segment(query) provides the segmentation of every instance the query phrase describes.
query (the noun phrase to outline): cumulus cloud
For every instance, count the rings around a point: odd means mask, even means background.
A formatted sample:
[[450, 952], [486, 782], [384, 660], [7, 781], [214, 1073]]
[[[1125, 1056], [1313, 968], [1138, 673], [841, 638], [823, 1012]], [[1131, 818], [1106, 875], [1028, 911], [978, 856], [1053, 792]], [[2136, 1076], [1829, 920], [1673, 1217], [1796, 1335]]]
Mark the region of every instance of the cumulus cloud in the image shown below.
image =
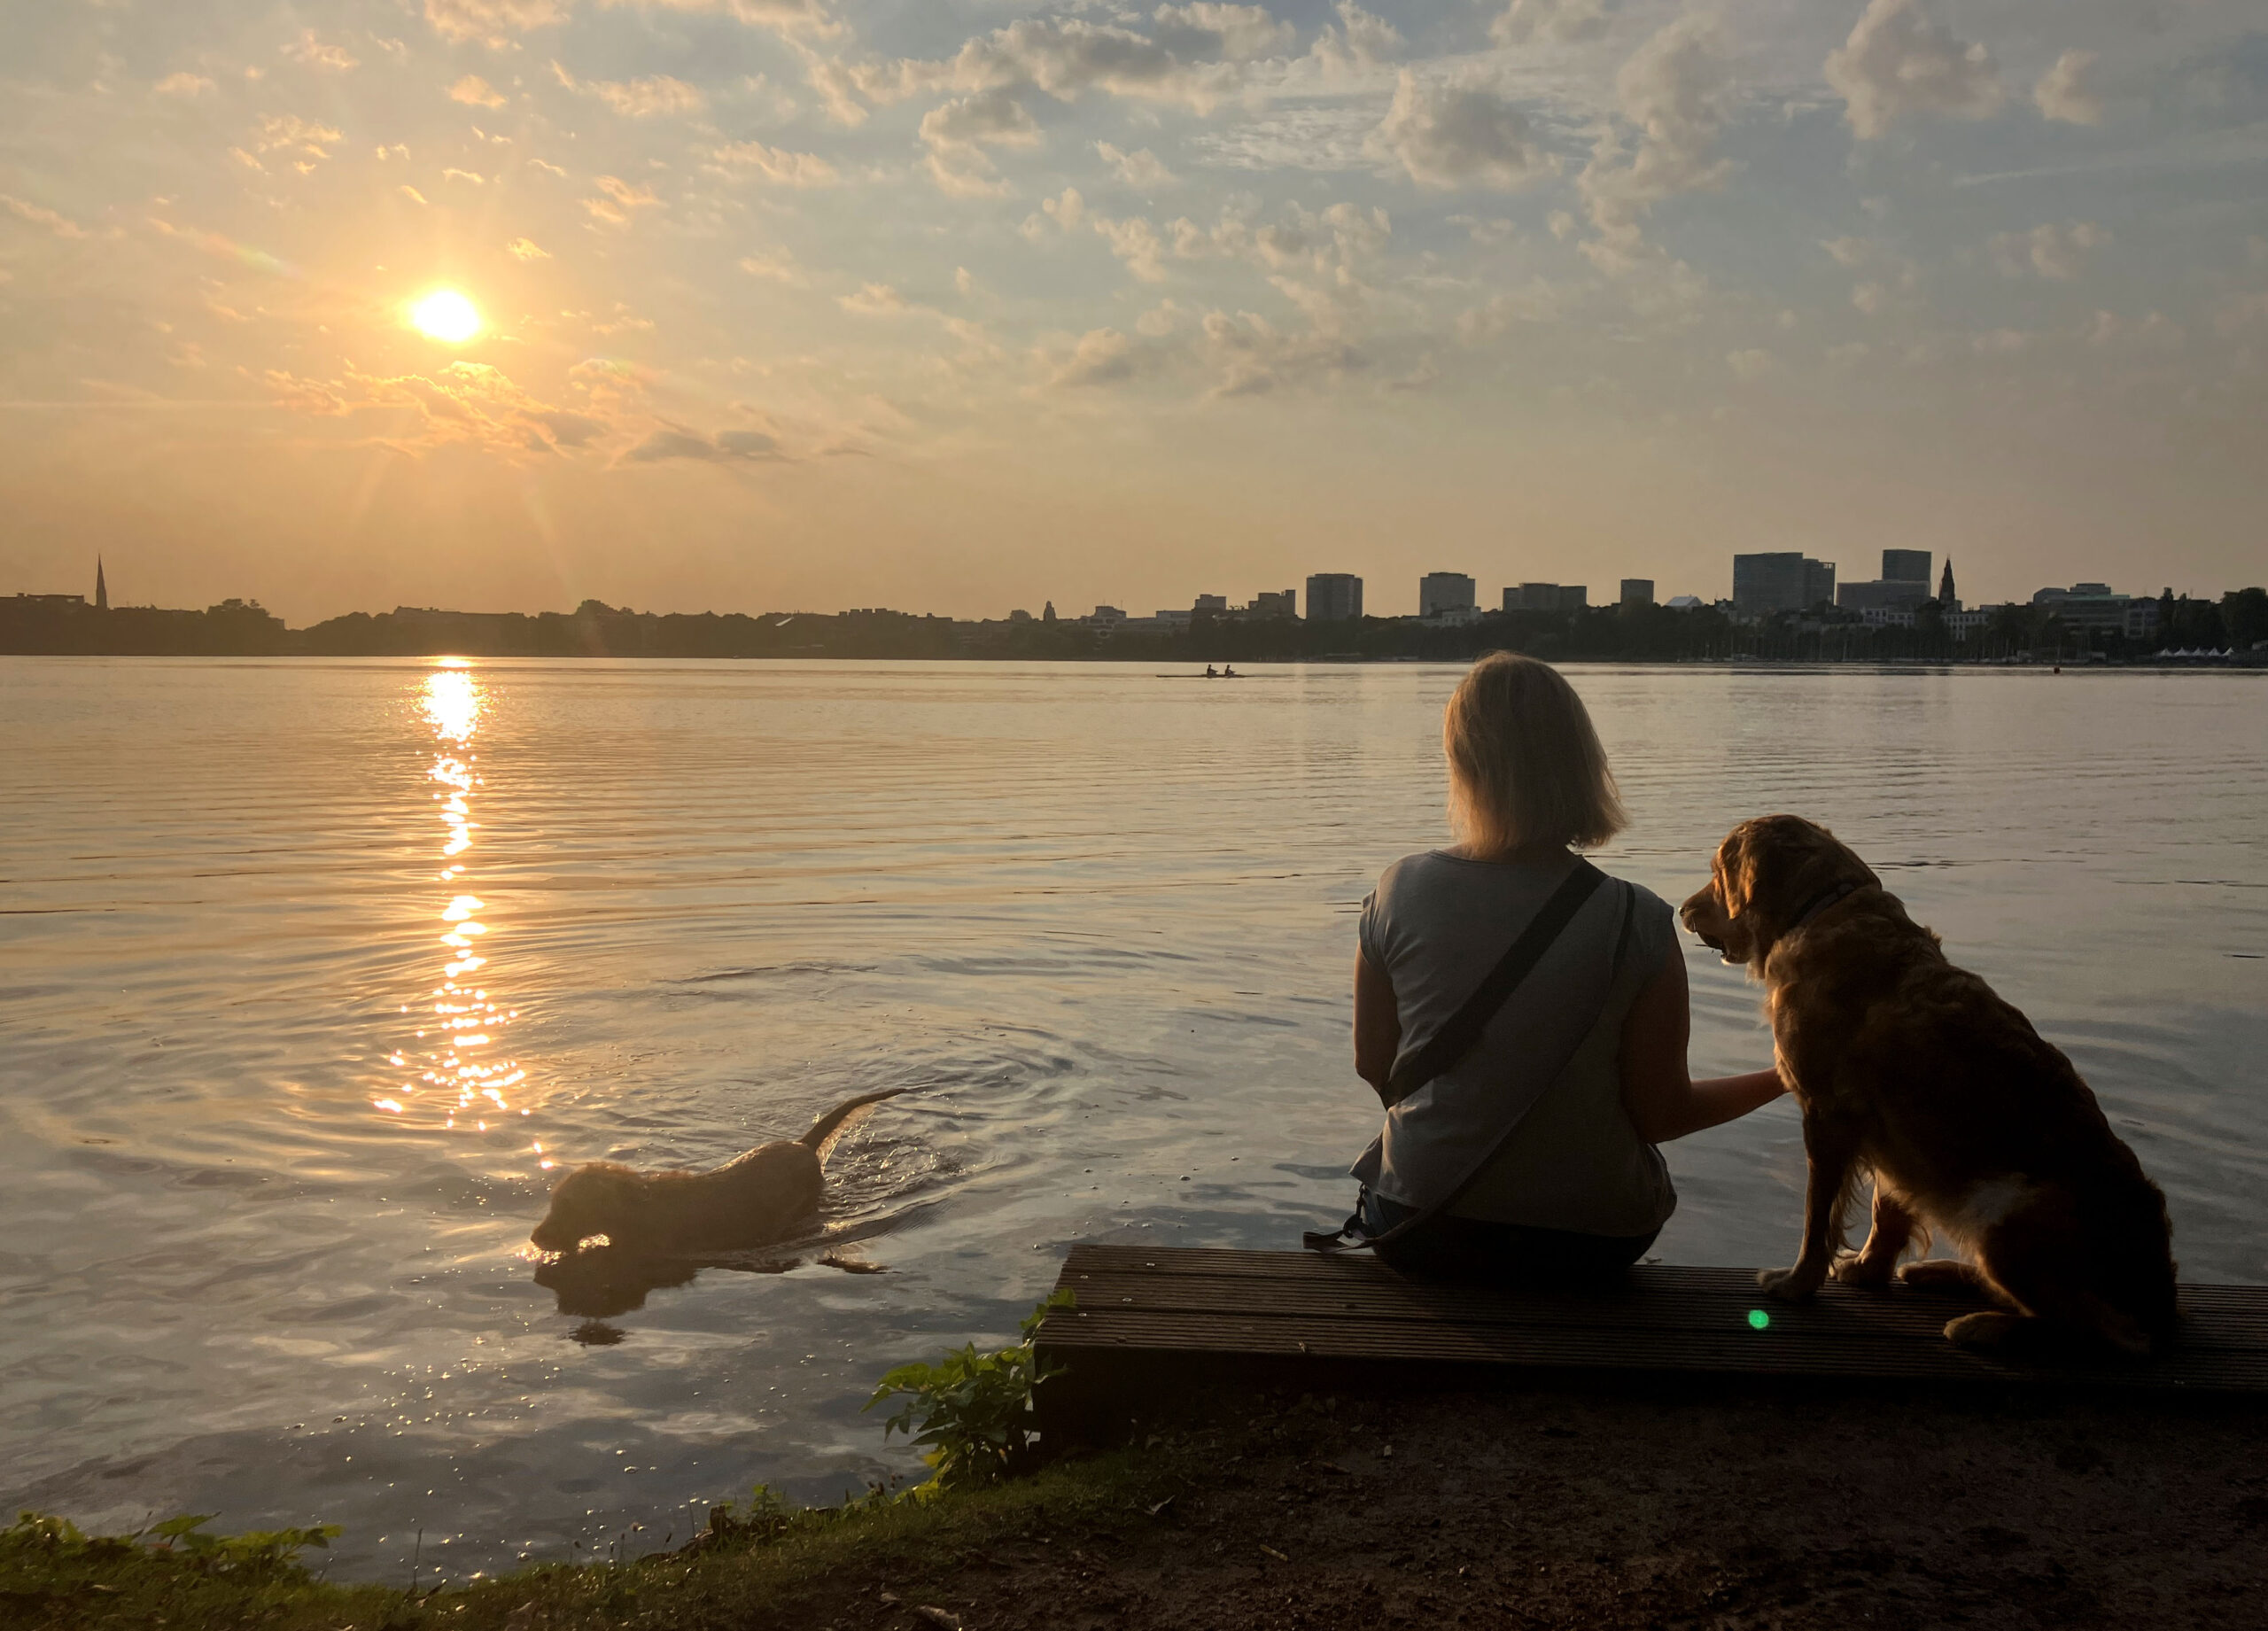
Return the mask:
[[2090, 126], [2099, 123], [2104, 115], [2104, 103], [2091, 84], [2097, 57], [2095, 52], [2066, 49], [2037, 82], [2033, 93], [2034, 104], [2047, 120]]
[[256, 147], [261, 153], [287, 149], [316, 159], [329, 158], [329, 148], [343, 139], [342, 133], [336, 128], [290, 115], [263, 115], [254, 139]]
[[333, 72], [345, 72], [358, 66], [358, 59], [343, 48], [322, 43], [313, 29], [305, 29], [298, 39], [282, 47], [284, 54], [306, 66]]
[[1058, 388], [1099, 386], [1121, 382], [1133, 377], [1135, 353], [1132, 340], [1116, 329], [1100, 328], [1083, 335], [1068, 355], [1056, 361], [1046, 383]]
[[1028, 110], [1006, 90], [994, 89], [943, 103], [923, 116], [918, 134], [929, 150], [926, 166], [938, 188], [951, 196], [994, 196], [1006, 190], [995, 177], [995, 166], [983, 150], [986, 146], [1030, 147], [1042, 139], [1038, 126]]
[[1196, 4], [1161, 5], [1153, 14], [1158, 44], [1184, 57], [1240, 61], [1264, 58], [1285, 50], [1296, 37], [1291, 25], [1276, 20], [1262, 6], [1219, 3], [1216, 0], [1196, 0]]
[[1122, 183], [1140, 190], [1152, 191], [1176, 185], [1178, 179], [1149, 149], [1144, 148], [1129, 153], [1107, 142], [1097, 141], [1097, 153]]
[[1207, 314], [1200, 326], [1204, 346], [1220, 376], [1208, 395], [1217, 400], [1263, 394], [1313, 376], [1332, 376], [1364, 366], [1364, 360], [1354, 346], [1337, 335], [1317, 332], [1287, 334], [1254, 313], [1234, 315], [1217, 310]]
[[209, 78], [182, 70], [168, 75], [156, 82], [153, 88], [156, 92], [165, 95], [193, 97], [214, 88], [214, 82]]
[[1830, 51], [1823, 66], [1828, 82], [1845, 98], [1847, 117], [1855, 134], [1862, 140], [1878, 139], [1907, 116], [1926, 113], [1968, 119], [1986, 117], [2000, 107], [2003, 92], [1993, 58], [1982, 43], [1965, 43], [1922, 12], [1917, 0], [1872, 0], [1844, 46]]
[[269, 369], [264, 379], [277, 405], [313, 416], [342, 418], [382, 410], [412, 410], [408, 430], [376, 438], [381, 443], [413, 454], [450, 445], [478, 447], [508, 459], [584, 447], [612, 429], [606, 420], [539, 400], [493, 365], [459, 361], [432, 375], [370, 376], [348, 366], [343, 378], [323, 381]]
[[1499, 45], [1513, 45], [1537, 40], [1566, 43], [1598, 38], [1606, 33], [1607, 22], [1602, 0], [1512, 0], [1509, 7], [1490, 23], [1490, 39]]
[[786, 457], [776, 438], [764, 431], [750, 430], [723, 431], [711, 437], [682, 427], [670, 426], [657, 429], [622, 456], [626, 462], [649, 462], [675, 459], [712, 462], [747, 462], [780, 461]]
[[1469, 70], [1448, 82], [1428, 81], [1404, 68], [1386, 117], [1365, 141], [1365, 151], [1399, 163], [1419, 185], [1443, 190], [1477, 185], [1507, 190], [1523, 186], [1550, 169], [1550, 158], [1539, 145], [1526, 115], [1498, 92], [1488, 76]]
[[1108, 241], [1112, 253], [1123, 262], [1137, 279], [1152, 283], [1164, 281], [1167, 275], [1161, 260], [1166, 246], [1148, 218], [1138, 217], [1122, 221], [1099, 217], [1094, 220], [1095, 231]]
[[784, 249], [775, 249], [770, 252], [751, 253], [738, 261], [739, 269], [750, 276], [791, 286], [800, 284], [804, 278], [791, 253]]
[[463, 105], [490, 108], [504, 106], [508, 99], [478, 75], [466, 74], [449, 87], [447, 94], [451, 99]]
[[594, 183], [602, 197], [582, 200], [583, 207], [594, 219], [610, 226], [625, 227], [638, 209], [658, 206], [660, 202], [651, 190], [631, 183], [613, 175], [600, 175]]
[[715, 162], [730, 172], [754, 175], [773, 184], [795, 188], [812, 188], [834, 185], [840, 178], [835, 166], [819, 155], [781, 149], [754, 140], [719, 146], [711, 152]]
[[954, 57], [941, 63], [903, 62], [889, 75], [868, 74], [861, 87], [871, 97], [935, 84], [975, 92], [1037, 89], [1060, 101], [1071, 102], [1091, 89], [1124, 98], [1165, 102], [1206, 113], [1239, 85], [1239, 72], [1228, 62], [1186, 59], [1164, 44], [1127, 28], [1071, 18], [1024, 18], [966, 43]]
[[1993, 236], [1987, 245], [1988, 257], [2004, 276], [2016, 277], [2032, 275], [2055, 281], [2073, 281], [2081, 275], [2087, 252], [2111, 241], [2109, 230], [2093, 222], [2076, 220], [2061, 227], [2046, 222], [2025, 232], [2004, 232]]
[[513, 239], [506, 246], [507, 252], [523, 262], [528, 262], [552, 258], [549, 252], [528, 238], [524, 237]]
[[55, 210], [7, 195], [0, 195], [0, 207], [18, 219], [47, 230], [58, 237], [68, 239], [83, 239], [90, 236], [84, 228]]
[[1338, 0], [1339, 25], [1326, 24], [1309, 50], [1309, 58], [1326, 78], [1344, 79], [1369, 73], [1398, 57], [1406, 44], [1401, 34], [1386, 19], [1363, 10], [1355, 0]]
[[837, 304], [847, 312], [865, 315], [881, 315], [899, 313], [909, 309], [908, 304], [897, 289], [888, 283], [866, 283], [856, 293], [837, 297]]
[[787, 35], [808, 34], [828, 37], [842, 31], [826, 0], [601, 0], [609, 6], [627, 4], [690, 12], [721, 12], [748, 25], [767, 27]]
[[697, 111], [705, 105], [705, 97], [697, 88], [667, 75], [647, 76], [625, 82], [580, 81], [555, 59], [551, 66], [555, 77], [565, 89], [597, 98], [623, 116], [638, 119]]
[[497, 50], [510, 45], [515, 35], [566, 21], [568, 11], [563, 0], [424, 0], [424, 16], [436, 32], [453, 41], [478, 41]]

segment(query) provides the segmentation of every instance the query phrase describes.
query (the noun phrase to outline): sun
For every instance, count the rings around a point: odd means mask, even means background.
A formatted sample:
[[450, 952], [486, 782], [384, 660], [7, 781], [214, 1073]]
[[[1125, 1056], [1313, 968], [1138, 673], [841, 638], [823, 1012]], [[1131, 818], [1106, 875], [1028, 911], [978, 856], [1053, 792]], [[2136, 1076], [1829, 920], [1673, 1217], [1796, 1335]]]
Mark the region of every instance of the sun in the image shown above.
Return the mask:
[[463, 344], [479, 332], [483, 325], [479, 311], [465, 295], [453, 289], [437, 289], [411, 304], [408, 314], [412, 324], [426, 337], [452, 345]]

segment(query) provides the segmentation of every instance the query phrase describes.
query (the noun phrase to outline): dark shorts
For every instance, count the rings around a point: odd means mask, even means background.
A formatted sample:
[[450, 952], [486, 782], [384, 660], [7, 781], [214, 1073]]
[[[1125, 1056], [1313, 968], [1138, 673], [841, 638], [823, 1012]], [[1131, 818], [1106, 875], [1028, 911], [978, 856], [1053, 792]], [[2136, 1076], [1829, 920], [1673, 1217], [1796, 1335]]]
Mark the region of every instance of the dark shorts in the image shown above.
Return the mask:
[[[1639, 1237], [1619, 1237], [1487, 1222], [1442, 1215], [1376, 1250], [1379, 1256], [1396, 1269], [1413, 1277], [1466, 1282], [1568, 1285], [1612, 1279], [1639, 1260], [1658, 1238], [1658, 1229]], [[1412, 1208], [1363, 1188], [1355, 1214], [1365, 1234], [1379, 1236], [1415, 1214]]]

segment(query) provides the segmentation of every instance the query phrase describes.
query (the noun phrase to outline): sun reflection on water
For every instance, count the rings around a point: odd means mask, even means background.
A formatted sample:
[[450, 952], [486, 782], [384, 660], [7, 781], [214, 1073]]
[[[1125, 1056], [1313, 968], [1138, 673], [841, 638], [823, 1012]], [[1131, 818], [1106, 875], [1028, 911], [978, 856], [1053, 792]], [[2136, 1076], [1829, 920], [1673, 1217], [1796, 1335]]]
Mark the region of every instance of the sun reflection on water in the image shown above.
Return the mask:
[[[435, 749], [428, 773], [444, 833], [438, 881], [453, 890], [440, 912], [441, 981], [421, 1006], [426, 1021], [415, 1034], [419, 1048], [397, 1050], [387, 1061], [407, 1074], [398, 1094], [373, 1099], [374, 1107], [387, 1115], [407, 1116], [422, 1111], [451, 1129], [465, 1119], [485, 1133], [491, 1119], [529, 1114], [510, 1097], [527, 1075], [513, 1059], [499, 1057], [500, 1035], [518, 1015], [494, 1000], [478, 975], [489, 960], [478, 949], [489, 929], [478, 918], [486, 903], [464, 889], [467, 860], [480, 825], [472, 819], [474, 804], [484, 785], [473, 744], [489, 703], [482, 686], [462, 660], [447, 659], [426, 678], [419, 695], [419, 711], [434, 735]], [[403, 1013], [419, 1012], [421, 1006], [404, 1005]]]

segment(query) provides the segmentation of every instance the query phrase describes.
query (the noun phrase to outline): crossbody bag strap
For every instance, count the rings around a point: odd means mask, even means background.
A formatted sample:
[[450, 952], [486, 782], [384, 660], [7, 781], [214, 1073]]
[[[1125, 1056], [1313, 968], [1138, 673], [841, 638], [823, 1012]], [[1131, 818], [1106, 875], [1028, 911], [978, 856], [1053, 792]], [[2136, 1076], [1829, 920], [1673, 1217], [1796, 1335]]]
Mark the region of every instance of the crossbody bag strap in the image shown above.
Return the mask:
[[[1579, 911], [1606, 880], [1606, 875], [1586, 858], [1581, 858], [1456, 1012], [1427, 1043], [1394, 1068], [1383, 1096], [1391, 1109], [1455, 1065], [1476, 1045], [1488, 1024], [1561, 936]], [[1380, 1235], [1349, 1239], [1347, 1231], [1302, 1234], [1305, 1247], [1327, 1252], [1355, 1250], [1399, 1238], [1452, 1205], [1502, 1146], [1502, 1139], [1449, 1196]], [[1635, 891], [1629, 891], [1616, 950], [1617, 967], [1635, 900]]]

